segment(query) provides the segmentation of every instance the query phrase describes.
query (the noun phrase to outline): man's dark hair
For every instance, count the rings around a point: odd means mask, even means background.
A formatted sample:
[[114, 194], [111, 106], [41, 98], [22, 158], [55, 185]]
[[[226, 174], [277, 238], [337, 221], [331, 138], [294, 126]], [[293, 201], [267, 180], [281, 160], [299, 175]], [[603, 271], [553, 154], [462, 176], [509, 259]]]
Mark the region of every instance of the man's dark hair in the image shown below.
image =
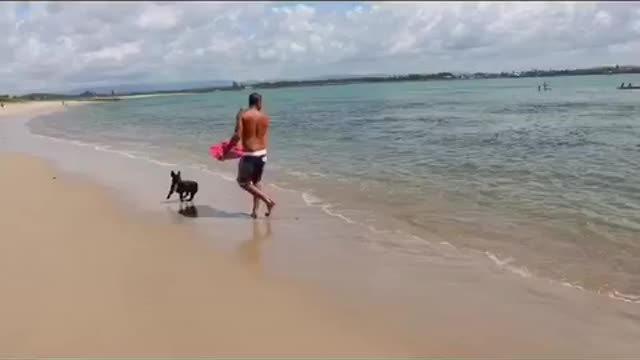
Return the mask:
[[262, 97], [259, 93], [255, 92], [249, 95], [249, 106], [257, 106], [261, 101]]

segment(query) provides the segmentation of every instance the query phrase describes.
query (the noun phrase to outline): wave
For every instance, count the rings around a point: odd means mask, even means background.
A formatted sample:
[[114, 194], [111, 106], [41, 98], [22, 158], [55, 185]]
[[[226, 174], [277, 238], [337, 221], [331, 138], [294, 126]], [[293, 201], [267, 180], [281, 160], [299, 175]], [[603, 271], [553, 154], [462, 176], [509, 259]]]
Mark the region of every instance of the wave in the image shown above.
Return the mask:
[[166, 162], [150, 158], [149, 159], [148, 157], [144, 159], [147, 160], [155, 164], [166, 167], [173, 167], [178, 165], [174, 163], [172, 163]]
[[489, 251], [485, 251], [485, 255], [496, 265], [500, 268], [505, 269], [517, 275], [527, 278], [531, 277], [532, 273], [525, 267], [518, 267], [511, 264], [516, 260], [510, 256], [505, 259], [501, 259], [497, 256]]
[[305, 192], [303, 192], [301, 196], [302, 196], [303, 201], [309, 206], [317, 205], [323, 202], [322, 201], [322, 200], [309, 193]]
[[330, 209], [332, 209], [332, 205], [328, 204], [324, 204], [321, 208], [325, 213], [331, 216], [339, 218], [350, 224], [357, 224], [357, 222], [337, 212], [334, 212]]
[[[613, 289], [604, 293], [600, 291], [591, 291], [578, 284], [564, 281], [559, 281], [552, 279], [544, 279], [554, 284], [585, 292], [589, 292], [601, 295], [605, 294], [607, 296], [612, 299], [629, 303], [640, 304], [640, 295], [630, 294], [626, 294]], [[506, 259], [501, 259], [497, 256], [489, 251], [484, 251], [485, 255], [497, 266], [519, 276], [526, 278], [531, 278], [536, 276], [524, 266], [514, 266], [515, 259], [511, 257], [507, 257]]]
[[[537, 277], [528, 267], [515, 265], [516, 259], [512, 257], [501, 258], [488, 250], [482, 253], [497, 267], [519, 277], [526, 278], [536, 278], [548, 281], [553, 284], [568, 287], [575, 290], [588, 292], [608, 296], [609, 298], [630, 303], [640, 303], [640, 295], [626, 294], [620, 292], [615, 289], [605, 294], [598, 291], [594, 291], [586, 289], [580, 285], [574, 283], [545, 278]], [[396, 231], [380, 230], [373, 226], [365, 224], [349, 217], [337, 211], [333, 205], [307, 191], [301, 193], [301, 197], [307, 206], [318, 207], [328, 215], [342, 220], [346, 223], [353, 225], [359, 225], [368, 229], [371, 233], [378, 234], [383, 234], [394, 233], [399, 236], [408, 236], [413, 240], [421, 244], [429, 244], [429, 241], [421, 237], [412, 234], [408, 235], [401, 231]], [[462, 251], [454, 245], [446, 241], [439, 241], [438, 245], [452, 249]], [[273, 186], [284, 190], [284, 188], [279, 187]]]
[[607, 293], [610, 298], [626, 302], [640, 304], [640, 295], [626, 294], [616, 291], [618, 290], [614, 290]]
[[79, 140], [53, 137], [39, 134], [33, 134], [34, 136], [57, 142], [61, 142], [81, 147], [91, 147], [96, 151], [112, 153], [121, 156], [131, 159], [143, 160], [165, 167], [171, 167], [179, 165], [177, 164], [159, 160], [150, 157], [143, 154], [134, 152], [130, 150], [125, 150], [115, 149], [110, 145], [98, 143], [85, 142]]
[[[374, 226], [361, 222], [342, 213], [333, 205], [314, 195], [309, 191], [300, 192], [296, 190], [288, 189], [271, 182], [270, 186], [280, 190], [299, 193], [304, 203], [310, 207], [317, 207], [327, 215], [341, 220], [348, 224], [360, 226], [373, 234], [390, 234], [399, 237], [411, 238], [416, 244], [429, 245], [429, 241], [421, 237], [398, 230], [392, 231], [379, 229]], [[155, 159], [146, 155], [127, 150], [114, 149], [110, 145], [49, 136], [38, 134], [32, 134], [38, 137], [57, 142], [61, 142], [80, 147], [90, 147], [97, 151], [112, 153], [127, 158], [141, 160], [165, 167], [179, 166], [180, 164]], [[487, 250], [482, 253], [496, 266], [522, 278], [528, 278], [537, 277], [527, 267], [515, 265], [516, 260], [512, 257], [501, 258]], [[640, 303], [640, 295], [626, 294], [613, 289], [605, 293], [594, 291], [598, 294], [605, 295], [614, 300], [635, 304]], [[229, 173], [213, 170], [203, 164], [192, 164], [190, 167], [231, 182], [235, 181], [235, 177]], [[580, 291], [594, 292], [576, 284], [550, 279], [545, 279], [553, 283]], [[447, 241], [439, 241], [438, 245], [459, 251], [463, 251]], [[310, 174], [291, 172], [293, 176], [308, 176]]]
[[330, 176], [324, 173], [315, 171], [309, 172], [305, 172], [292, 170], [288, 170], [285, 174], [301, 179], [306, 179], [314, 177], [319, 178], [327, 178]]

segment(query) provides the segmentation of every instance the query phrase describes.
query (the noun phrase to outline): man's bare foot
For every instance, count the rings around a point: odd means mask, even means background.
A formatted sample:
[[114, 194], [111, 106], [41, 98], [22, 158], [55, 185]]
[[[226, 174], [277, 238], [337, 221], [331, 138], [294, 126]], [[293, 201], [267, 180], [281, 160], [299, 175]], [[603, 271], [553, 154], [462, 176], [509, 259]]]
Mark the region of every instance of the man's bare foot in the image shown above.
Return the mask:
[[251, 218], [256, 219], [257, 219], [257, 214], [254, 212], [250, 214]]
[[267, 205], [267, 212], [265, 214], [266, 217], [269, 217], [271, 213], [273, 208], [276, 204], [273, 200], [270, 200], [269, 204], [268, 202]]

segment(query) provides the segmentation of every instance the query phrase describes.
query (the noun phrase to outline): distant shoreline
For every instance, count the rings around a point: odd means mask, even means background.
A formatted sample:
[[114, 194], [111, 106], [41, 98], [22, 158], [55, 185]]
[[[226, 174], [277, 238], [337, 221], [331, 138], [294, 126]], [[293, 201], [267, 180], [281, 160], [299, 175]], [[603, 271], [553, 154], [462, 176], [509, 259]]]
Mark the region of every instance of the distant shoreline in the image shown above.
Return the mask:
[[93, 98], [85, 99], [88, 101], [95, 101], [99, 102], [106, 101], [112, 101], [127, 100], [136, 99], [157, 97], [174, 96], [179, 96], [190, 95], [195, 94], [190, 92], [176, 92], [174, 93], [168, 93], [146, 94], [127, 95], [117, 96], [98, 96]]
[[101, 94], [88, 91], [77, 95], [67, 95], [51, 93], [32, 93], [20, 96], [0, 98], [0, 101], [9, 102], [24, 100], [81, 100], [104, 101], [141, 98], [160, 96], [187, 95], [220, 91], [238, 91], [250, 89], [266, 89], [300, 87], [345, 85], [367, 83], [408, 82], [415, 81], [443, 81], [466, 80], [494, 79], [533, 78], [544, 78], [564, 76], [615, 75], [626, 74], [640, 74], [640, 66], [612, 66], [610, 67], [602, 67], [582, 69], [564, 70], [534, 70], [519, 72], [518, 71], [494, 73], [477, 72], [473, 73], [460, 73], [444, 72], [429, 74], [415, 74], [380, 76], [373, 76], [351, 77], [336, 79], [267, 81], [248, 83], [233, 82], [231, 86], [226, 86], [143, 92], [133, 92], [117, 94]]
[[340, 79], [308, 80], [288, 80], [256, 83], [246, 86], [257, 89], [314, 86], [330, 86], [363, 83], [405, 82], [416, 81], [439, 81], [497, 79], [542, 78], [565, 76], [615, 75], [622, 74], [640, 74], [640, 66], [625, 66], [623, 67], [608, 67], [588, 69], [562, 70], [534, 70], [523, 72], [515, 72], [487, 73], [481, 72], [461, 74], [456, 74], [449, 72], [442, 72], [434, 74], [412, 74], [392, 76], [381, 76], [377, 77], [371, 76]]

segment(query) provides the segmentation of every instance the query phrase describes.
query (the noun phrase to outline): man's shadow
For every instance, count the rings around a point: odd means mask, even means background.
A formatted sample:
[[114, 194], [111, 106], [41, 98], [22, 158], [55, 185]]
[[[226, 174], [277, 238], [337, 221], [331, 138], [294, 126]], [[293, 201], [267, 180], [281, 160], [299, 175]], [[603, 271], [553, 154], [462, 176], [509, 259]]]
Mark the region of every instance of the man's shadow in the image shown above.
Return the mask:
[[193, 205], [193, 203], [186, 202], [188, 203], [180, 203], [178, 213], [183, 216], [191, 218], [250, 218], [249, 214], [237, 212], [229, 212], [211, 207], [207, 205]]
[[[267, 221], [252, 221], [252, 234], [248, 239], [241, 243], [237, 250], [237, 254], [240, 259], [250, 265], [255, 266], [261, 265], [261, 255], [263, 246], [271, 237], [271, 223], [268, 219]], [[264, 232], [260, 230], [264, 228]]]

